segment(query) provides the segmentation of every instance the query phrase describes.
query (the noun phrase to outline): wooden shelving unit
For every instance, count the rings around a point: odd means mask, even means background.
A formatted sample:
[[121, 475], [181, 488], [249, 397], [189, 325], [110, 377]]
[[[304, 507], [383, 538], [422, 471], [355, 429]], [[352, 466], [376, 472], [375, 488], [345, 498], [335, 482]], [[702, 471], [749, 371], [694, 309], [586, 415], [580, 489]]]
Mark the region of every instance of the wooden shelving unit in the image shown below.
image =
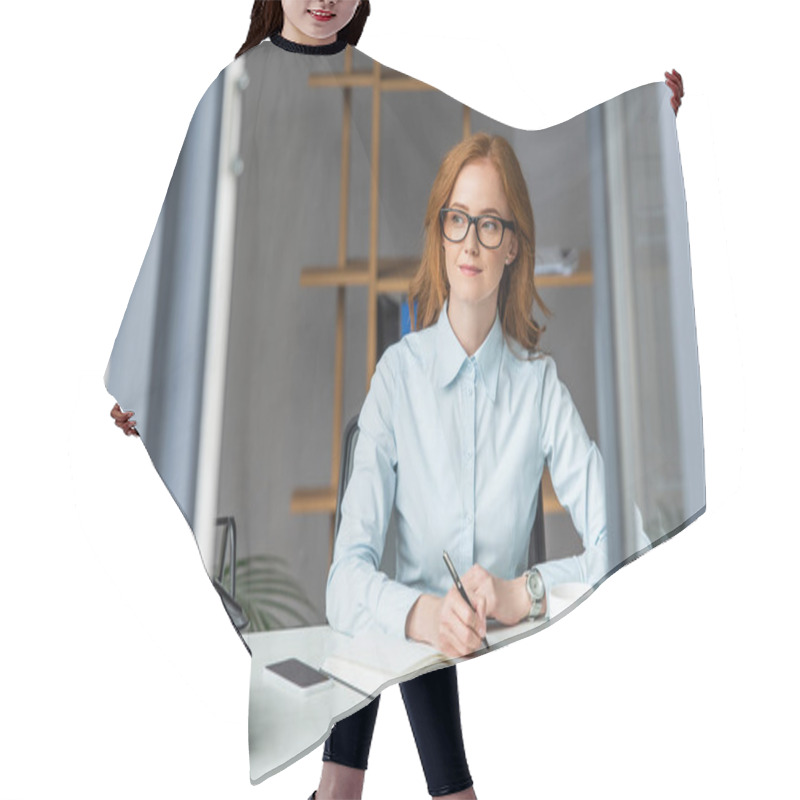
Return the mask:
[[[434, 88], [420, 81], [389, 69], [383, 68], [378, 65], [380, 72], [377, 78], [374, 70], [347, 71], [347, 66], [344, 74], [323, 74], [311, 76], [309, 80], [310, 88], [373, 88], [377, 87], [381, 92], [404, 91], [435, 91]], [[350, 49], [346, 55], [352, 58]]]
[[[370, 284], [369, 262], [365, 260], [348, 260], [343, 267], [333, 266], [313, 266], [304, 268], [301, 273], [301, 287], [333, 287], [366, 286]], [[391, 259], [379, 258], [378, 262], [377, 277], [377, 293], [407, 293], [410, 282], [416, 272], [419, 263], [419, 259]], [[536, 281], [537, 288], [568, 286], [591, 285], [593, 278], [591, 270], [591, 254], [587, 251], [581, 251], [579, 258], [579, 266], [575, 272], [567, 275], [555, 274], [538, 275]]]
[[[344, 389], [344, 347], [346, 291], [350, 286], [368, 288], [366, 373], [367, 389], [377, 361], [377, 330], [378, 298], [380, 294], [408, 292], [410, 282], [419, 264], [419, 258], [381, 258], [378, 253], [381, 122], [381, 97], [386, 92], [432, 91], [433, 87], [374, 63], [371, 70], [354, 70], [352, 48], [346, 49], [344, 73], [312, 75], [308, 84], [313, 88], [342, 90], [343, 110], [340, 186], [340, 211], [337, 258], [336, 264], [305, 267], [301, 272], [300, 286], [335, 289], [337, 302], [333, 374], [334, 378], [330, 482], [327, 486], [295, 489], [289, 506], [292, 514], [324, 513], [330, 515], [330, 544], [332, 548], [342, 432]], [[347, 238], [349, 203], [350, 146], [352, 122], [352, 93], [353, 89], [372, 89], [372, 108], [369, 258], [360, 260], [349, 259]], [[578, 270], [569, 275], [542, 275], [537, 278], [537, 287], [584, 286], [592, 284], [591, 257], [590, 252], [580, 252]], [[564, 513], [554, 494], [547, 474], [543, 483], [545, 513]], [[467, 137], [471, 131], [471, 110], [465, 104], [462, 108], [462, 136]]]
[[317, 488], [303, 488], [295, 490], [292, 495], [290, 509], [292, 513], [335, 513], [337, 492], [336, 487], [326, 486]]

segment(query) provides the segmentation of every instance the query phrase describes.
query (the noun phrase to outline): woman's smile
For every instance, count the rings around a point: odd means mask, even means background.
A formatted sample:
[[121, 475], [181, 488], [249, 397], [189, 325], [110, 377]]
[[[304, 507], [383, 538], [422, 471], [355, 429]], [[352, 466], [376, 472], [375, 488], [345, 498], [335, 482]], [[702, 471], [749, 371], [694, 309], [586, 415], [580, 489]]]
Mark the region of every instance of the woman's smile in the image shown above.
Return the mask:
[[284, 37], [296, 43], [314, 46], [318, 45], [331, 44], [337, 40], [337, 34], [345, 28], [353, 19], [358, 7], [359, 0], [281, 0], [284, 21], [281, 33]]
[[462, 274], [469, 276], [475, 276], [481, 273], [483, 270], [473, 265], [465, 264], [459, 264], [458, 267]]
[[309, 9], [307, 13], [311, 15], [314, 19], [318, 21], [325, 22], [329, 21], [337, 15], [331, 12], [318, 9]]

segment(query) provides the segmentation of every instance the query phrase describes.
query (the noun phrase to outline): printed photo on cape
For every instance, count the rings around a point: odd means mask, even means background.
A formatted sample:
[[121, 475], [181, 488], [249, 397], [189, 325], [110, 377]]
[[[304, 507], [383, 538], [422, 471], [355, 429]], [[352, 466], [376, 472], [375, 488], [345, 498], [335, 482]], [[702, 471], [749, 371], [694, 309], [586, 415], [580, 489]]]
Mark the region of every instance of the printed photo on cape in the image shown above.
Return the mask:
[[[509, 580], [539, 566], [547, 585], [549, 614], [517, 625], [493, 625], [486, 638], [495, 649], [553, 623], [621, 566], [683, 529], [706, 509], [703, 434], [686, 210], [674, 115], [663, 83], [642, 86], [544, 131], [516, 130], [352, 49], [324, 57], [291, 52], [267, 40], [221, 72], [197, 107], [109, 362], [106, 386], [124, 409], [133, 411], [149, 456], [194, 533], [206, 570], [252, 658], [250, 705], [251, 781], [259, 782], [320, 744], [334, 723], [391, 684], [453, 660], [402, 633], [412, 592], [445, 593], [452, 581], [440, 553], [449, 550], [461, 575], [477, 562]], [[503, 138], [516, 154], [529, 193], [535, 222], [535, 284], [543, 305], [532, 310], [543, 327], [537, 354], [525, 353], [499, 333], [495, 359], [475, 354], [492, 404], [477, 408], [475, 452], [447, 452], [447, 428], [459, 415], [450, 407], [410, 426], [420, 433], [442, 461], [430, 472], [442, 485], [412, 486], [401, 467], [374, 520], [353, 497], [374, 490], [366, 482], [368, 449], [381, 450], [374, 424], [402, 393], [393, 388], [382, 405], [364, 406], [376, 375], [423, 339], [408, 292], [425, 248], [425, 211], [442, 160], [460, 142], [479, 132]], [[265, 666], [293, 657], [326, 675], [329, 683], [311, 693], [265, 673]], [[536, 373], [524, 387], [524, 424], [515, 409], [506, 428], [493, 420], [522, 383], [502, 383], [518, 362]], [[541, 387], [558, 397], [579, 428], [555, 426], [535, 402]], [[521, 440], [546, 438], [549, 430], [559, 445], [528, 460]], [[355, 464], [357, 477], [347, 505], [347, 484]], [[431, 365], [445, 357], [431, 344]]]

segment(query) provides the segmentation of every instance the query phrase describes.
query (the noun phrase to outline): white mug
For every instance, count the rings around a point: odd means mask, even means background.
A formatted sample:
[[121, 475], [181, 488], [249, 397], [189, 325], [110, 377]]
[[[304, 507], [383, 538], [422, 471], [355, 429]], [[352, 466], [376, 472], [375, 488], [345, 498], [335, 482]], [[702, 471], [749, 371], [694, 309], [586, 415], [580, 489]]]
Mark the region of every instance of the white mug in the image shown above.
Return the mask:
[[549, 616], [551, 619], [569, 608], [585, 595], [593, 589], [589, 584], [574, 582], [570, 582], [554, 586], [550, 591], [548, 600], [549, 606]]

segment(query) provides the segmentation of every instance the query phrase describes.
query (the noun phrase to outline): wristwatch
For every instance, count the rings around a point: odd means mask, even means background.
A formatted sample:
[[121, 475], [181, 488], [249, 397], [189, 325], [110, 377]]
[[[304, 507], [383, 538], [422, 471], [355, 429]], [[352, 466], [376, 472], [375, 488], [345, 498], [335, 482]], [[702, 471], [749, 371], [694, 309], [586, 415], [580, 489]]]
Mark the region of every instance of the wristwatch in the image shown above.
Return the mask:
[[531, 606], [529, 614], [529, 619], [534, 619], [542, 615], [545, 595], [545, 587], [543, 579], [538, 569], [534, 568], [525, 572], [526, 588], [531, 601]]

